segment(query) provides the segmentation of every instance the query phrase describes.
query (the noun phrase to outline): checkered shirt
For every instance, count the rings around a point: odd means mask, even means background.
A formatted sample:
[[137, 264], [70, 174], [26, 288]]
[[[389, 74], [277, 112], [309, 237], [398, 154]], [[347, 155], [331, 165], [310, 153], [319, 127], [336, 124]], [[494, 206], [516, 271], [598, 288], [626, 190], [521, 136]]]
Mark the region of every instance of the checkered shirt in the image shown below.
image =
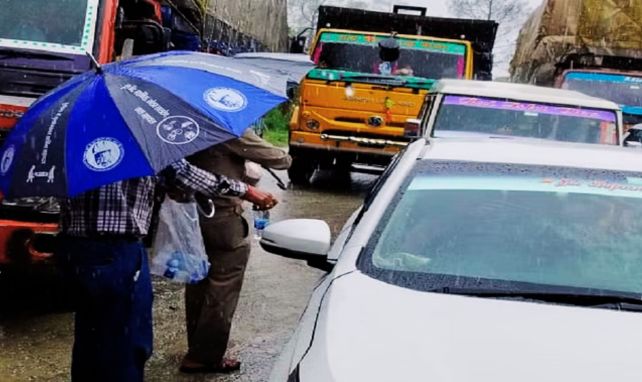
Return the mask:
[[195, 192], [211, 197], [223, 195], [228, 196], [243, 196], [247, 190], [247, 186], [243, 183], [221, 176], [217, 176], [191, 165], [184, 160], [173, 164], [162, 172], [160, 176], [137, 178], [110, 184], [82, 194], [73, 198], [66, 199], [61, 202], [62, 233], [72, 236], [87, 237], [103, 234], [113, 235], [144, 236], [149, 232], [154, 204], [156, 188], [160, 183], [166, 187], [180, 190], [184, 192]]

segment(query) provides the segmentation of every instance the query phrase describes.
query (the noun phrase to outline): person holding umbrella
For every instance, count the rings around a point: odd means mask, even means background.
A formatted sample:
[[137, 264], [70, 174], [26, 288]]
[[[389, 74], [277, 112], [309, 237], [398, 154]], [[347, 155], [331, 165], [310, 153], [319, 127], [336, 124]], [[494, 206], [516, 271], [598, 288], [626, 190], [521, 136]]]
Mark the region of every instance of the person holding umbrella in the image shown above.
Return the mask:
[[75, 339], [72, 360], [72, 381], [142, 381], [145, 362], [152, 352], [152, 288], [145, 249], [142, 240], [149, 232], [155, 187], [161, 182], [164, 189], [196, 192], [209, 197], [225, 195], [239, 197], [265, 209], [273, 207], [277, 202], [273, 197], [241, 182], [209, 173], [191, 165], [183, 160], [173, 164], [156, 177], [138, 178], [110, 184], [63, 201], [61, 242], [57, 257], [67, 270], [66, 274], [76, 295]]
[[0, 148], [0, 189], [6, 198], [37, 196], [57, 197], [61, 200], [62, 238], [58, 254], [69, 271], [78, 299], [72, 360], [72, 381], [139, 382], [143, 380], [143, 370], [152, 348], [151, 302], [152, 298], [150, 278], [142, 237], [148, 233], [156, 186], [213, 196], [224, 195], [240, 197], [266, 210], [277, 203], [273, 197], [241, 182], [206, 172], [189, 164], [184, 158], [215, 145], [241, 136], [248, 126], [268, 111], [287, 100], [287, 82], [306, 74], [304, 68], [295, 73], [285, 70], [282, 64], [270, 65], [265, 60], [251, 64], [239, 59], [189, 52], [168, 52], [101, 66], [94, 61], [96, 70], [75, 77], [39, 99], [23, 116]]

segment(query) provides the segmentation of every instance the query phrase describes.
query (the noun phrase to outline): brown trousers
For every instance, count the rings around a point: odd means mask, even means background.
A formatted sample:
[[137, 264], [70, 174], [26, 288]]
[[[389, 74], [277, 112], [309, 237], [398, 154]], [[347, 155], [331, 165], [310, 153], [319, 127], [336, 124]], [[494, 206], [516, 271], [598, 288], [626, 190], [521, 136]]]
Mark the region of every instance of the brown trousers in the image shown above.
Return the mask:
[[185, 295], [188, 344], [189, 349], [187, 357], [191, 360], [208, 365], [218, 365], [224, 357], [228, 343], [232, 321], [237, 305], [251, 248], [248, 223], [241, 215], [241, 207], [235, 208], [219, 208], [212, 219], [201, 219], [201, 228], [207, 253], [211, 266], [208, 277], [199, 283], [187, 286]]

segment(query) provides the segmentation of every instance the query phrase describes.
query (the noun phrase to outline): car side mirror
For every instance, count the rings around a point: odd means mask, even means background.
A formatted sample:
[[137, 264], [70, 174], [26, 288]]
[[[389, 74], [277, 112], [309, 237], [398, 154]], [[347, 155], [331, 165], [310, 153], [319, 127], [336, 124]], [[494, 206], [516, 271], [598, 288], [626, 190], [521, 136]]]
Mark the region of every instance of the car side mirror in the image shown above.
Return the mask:
[[265, 251], [288, 258], [308, 261], [309, 266], [329, 271], [333, 266], [327, 262], [327, 255], [330, 249], [331, 243], [331, 232], [327, 223], [321, 220], [301, 219], [292, 219], [271, 224], [264, 230], [260, 244]]
[[632, 141], [626, 141], [625, 139], [624, 144], [625, 147], [636, 148], [642, 148], [642, 142], [636, 141], [630, 140]]
[[419, 138], [421, 135], [421, 119], [407, 119], [404, 128], [404, 137], [409, 138]]
[[638, 148], [642, 148], [642, 125], [635, 125], [628, 130], [624, 135], [623, 144], [625, 147]]

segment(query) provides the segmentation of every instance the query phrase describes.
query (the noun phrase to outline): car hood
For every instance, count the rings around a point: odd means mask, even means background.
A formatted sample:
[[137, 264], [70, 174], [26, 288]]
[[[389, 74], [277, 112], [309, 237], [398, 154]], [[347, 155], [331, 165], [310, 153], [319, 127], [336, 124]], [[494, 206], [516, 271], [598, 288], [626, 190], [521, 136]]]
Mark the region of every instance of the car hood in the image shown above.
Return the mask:
[[321, 309], [312, 346], [300, 367], [302, 382], [323, 381], [349, 382], [364, 381], [514, 382], [571, 381], [642, 381], [642, 313], [585, 308], [508, 300], [488, 299], [421, 292], [390, 285], [357, 272], [334, 281]]

